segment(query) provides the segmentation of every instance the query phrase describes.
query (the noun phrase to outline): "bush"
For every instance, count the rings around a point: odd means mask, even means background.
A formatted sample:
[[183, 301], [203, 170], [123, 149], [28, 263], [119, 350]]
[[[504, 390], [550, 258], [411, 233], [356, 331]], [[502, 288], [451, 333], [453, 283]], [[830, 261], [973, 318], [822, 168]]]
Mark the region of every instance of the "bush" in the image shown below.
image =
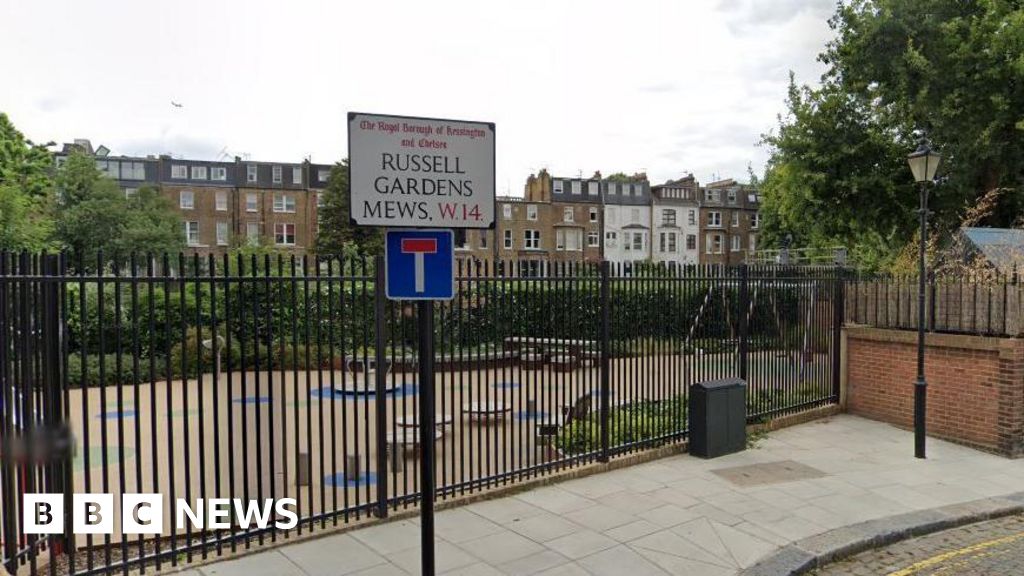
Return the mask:
[[[352, 349], [374, 346], [374, 282], [366, 278], [342, 281], [297, 280], [260, 274], [256, 279], [248, 275], [212, 290], [208, 281], [170, 279], [132, 286], [127, 282], [120, 284], [120, 308], [113, 281], [104, 282], [102, 307], [96, 282], [69, 283], [68, 292], [69, 351], [88, 354], [137, 353], [146, 357], [173, 355], [173, 370], [180, 371], [184, 359], [187, 374], [212, 368], [212, 357], [202, 360], [196, 347], [195, 325], [203, 326], [204, 334], [214, 325], [221, 336], [231, 335], [234, 344], [223, 359], [242, 369], [237, 343], [243, 341], [248, 345], [247, 364], [255, 341], [265, 345], [272, 339], [273, 362], [305, 366], [305, 354], [284, 356], [275, 347], [301, 348], [291, 341], [318, 340], [324, 352], [332, 346], [339, 356]], [[460, 297], [434, 307], [437, 350], [443, 353], [500, 345], [507, 336], [599, 340], [601, 316], [600, 284], [597, 278], [579, 277], [569, 281], [516, 279], [464, 283]], [[725, 340], [737, 337], [739, 314], [736, 287], [723, 283], [708, 300], [708, 284], [698, 279], [612, 279], [610, 290], [612, 355], [626, 356], [657, 348], [671, 341], [684, 343], [699, 313], [700, 327], [687, 353], [699, 348], [707, 352], [727, 351], [735, 347]], [[762, 289], [750, 321], [751, 347], [801, 346], [807, 316], [802, 316], [798, 290], [780, 286], [770, 301]], [[401, 348], [415, 343], [416, 317], [412, 305], [387, 303], [389, 343]], [[814, 347], [821, 350], [827, 330], [818, 329]], [[181, 343], [184, 328], [186, 344]]]
[[[81, 387], [83, 383], [87, 387], [91, 387], [103, 385], [132, 384], [136, 382], [132, 355], [121, 355], [121, 370], [119, 375], [117, 369], [117, 354], [100, 355], [96, 354], [87, 354], [84, 369], [81, 355], [73, 354], [67, 358], [67, 380], [70, 387]], [[144, 379], [148, 379], [149, 359], [139, 358], [139, 370]]]
[[[209, 328], [198, 329], [194, 327], [189, 327], [186, 332], [184, 340], [174, 344], [171, 350], [171, 365], [172, 375], [179, 377], [184, 374], [190, 377], [196, 377], [200, 372], [205, 373], [213, 372], [216, 368], [216, 358], [212, 349], [202, 344], [204, 340], [213, 340], [213, 331]], [[217, 344], [221, 359], [221, 371], [225, 369], [228, 362], [237, 363], [240, 357], [239, 347], [236, 342], [232, 342], [229, 349], [223, 335], [218, 333], [215, 337], [223, 339]]]
[[[686, 427], [687, 415], [687, 398], [681, 394], [664, 401], [644, 401], [631, 405], [614, 408], [609, 411], [609, 429], [610, 447], [615, 447], [627, 445], [663, 437], [683, 431]], [[565, 454], [572, 455], [596, 451], [600, 449], [600, 428], [599, 413], [593, 411], [587, 418], [574, 422], [560, 431], [555, 441], [556, 446]]]

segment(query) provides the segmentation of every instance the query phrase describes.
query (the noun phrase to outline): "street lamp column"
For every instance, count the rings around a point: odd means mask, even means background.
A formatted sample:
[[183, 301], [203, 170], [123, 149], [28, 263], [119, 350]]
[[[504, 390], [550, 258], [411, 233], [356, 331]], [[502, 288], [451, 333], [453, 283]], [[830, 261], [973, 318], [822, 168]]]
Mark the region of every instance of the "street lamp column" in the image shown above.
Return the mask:
[[928, 184], [933, 181], [941, 156], [930, 148], [926, 143], [922, 143], [917, 150], [908, 156], [908, 161], [916, 182], [919, 184], [919, 212], [920, 234], [919, 259], [918, 316], [917, 377], [914, 388], [914, 412], [915, 458], [926, 458], [926, 414], [927, 384], [925, 376], [925, 324], [926, 254], [928, 203]]

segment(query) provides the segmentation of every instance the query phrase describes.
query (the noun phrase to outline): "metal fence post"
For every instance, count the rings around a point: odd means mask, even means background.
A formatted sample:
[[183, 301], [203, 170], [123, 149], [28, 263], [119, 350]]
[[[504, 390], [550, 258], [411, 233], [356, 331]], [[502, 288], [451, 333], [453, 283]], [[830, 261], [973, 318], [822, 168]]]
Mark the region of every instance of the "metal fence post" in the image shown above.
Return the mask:
[[600, 333], [601, 343], [600, 352], [601, 356], [600, 363], [600, 449], [599, 462], [608, 462], [610, 453], [610, 404], [609, 400], [610, 394], [610, 262], [604, 259], [600, 265], [600, 294], [601, 318]]
[[840, 372], [842, 348], [841, 349], [842, 327], [844, 323], [845, 305], [845, 279], [844, 268], [837, 266], [833, 294], [833, 315], [831, 359], [832, 398], [838, 401], [841, 395], [841, 376]]
[[739, 287], [739, 345], [738, 350], [739, 378], [746, 383], [748, 376], [749, 327], [748, 322], [748, 317], [750, 305], [749, 284], [749, 268], [746, 263], [742, 263], [739, 267], [740, 280]]
[[[16, 407], [14, 406], [13, 383], [8, 373], [10, 362], [9, 351], [12, 347], [10, 328], [14, 322], [9, 305], [10, 283], [7, 278], [11, 271], [12, 261], [8, 253], [4, 252], [0, 254], [0, 276], [4, 277], [0, 284], [0, 394], [3, 394], [4, 401], [0, 406], [0, 445], [6, 453], [12, 448], [8, 443], [13, 441], [14, 434], [13, 417]], [[15, 574], [19, 568], [16, 561], [19, 537], [16, 533], [16, 510], [20, 510], [20, 505], [17, 501], [14, 482], [15, 468], [12, 458], [1, 458], [0, 463], [0, 497], [11, 506], [10, 513], [4, 514], [0, 521], [0, 536], [3, 546], [2, 556], [8, 561], [4, 567], [9, 574]]]
[[[59, 255], [43, 254], [41, 263], [42, 273], [47, 279], [42, 282], [41, 338], [43, 359], [42, 374], [42, 415], [45, 426], [43, 433], [48, 435], [54, 441], [65, 439], [63, 434], [64, 424], [63, 394], [61, 374], [62, 362], [61, 345], [62, 341], [60, 315], [60, 288], [59, 284], [60, 268]], [[47, 492], [53, 494], [65, 494], [65, 468], [71, 453], [64, 454], [55, 443], [50, 449], [54, 451], [44, 457], [47, 464], [44, 485]], [[61, 552], [65, 545], [65, 535], [50, 538], [52, 551]]]
[[385, 262], [383, 256], [377, 255], [374, 260], [375, 270], [374, 303], [375, 337], [375, 392], [374, 399], [376, 411], [376, 465], [377, 469], [376, 482], [377, 503], [376, 514], [379, 518], [386, 518], [388, 513], [386, 436], [387, 430], [387, 408], [386, 379], [389, 372], [386, 368], [387, 325], [386, 320], [385, 281]]

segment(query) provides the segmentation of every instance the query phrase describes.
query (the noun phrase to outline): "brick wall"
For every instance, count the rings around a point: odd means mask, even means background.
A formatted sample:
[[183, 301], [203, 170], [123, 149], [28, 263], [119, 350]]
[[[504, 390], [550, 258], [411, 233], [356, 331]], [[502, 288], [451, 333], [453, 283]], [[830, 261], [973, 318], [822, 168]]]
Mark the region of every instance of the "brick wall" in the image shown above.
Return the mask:
[[[962, 443], [1013, 457], [1024, 456], [1024, 340], [930, 333], [926, 339], [926, 379], [928, 383], [927, 429], [929, 435]], [[847, 410], [852, 413], [910, 428], [913, 424], [913, 390], [916, 377], [916, 332], [857, 327], [846, 327], [846, 356]]]

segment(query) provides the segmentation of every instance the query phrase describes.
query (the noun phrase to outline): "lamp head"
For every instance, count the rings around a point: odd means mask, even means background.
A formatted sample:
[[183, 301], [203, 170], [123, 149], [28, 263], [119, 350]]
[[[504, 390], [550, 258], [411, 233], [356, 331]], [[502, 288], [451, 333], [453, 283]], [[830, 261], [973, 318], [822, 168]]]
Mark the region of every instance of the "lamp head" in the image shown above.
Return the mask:
[[915, 181], [919, 183], [929, 182], [933, 181], [941, 158], [940, 154], [932, 149], [926, 142], [922, 142], [916, 150], [908, 156], [908, 163], [912, 171]]

